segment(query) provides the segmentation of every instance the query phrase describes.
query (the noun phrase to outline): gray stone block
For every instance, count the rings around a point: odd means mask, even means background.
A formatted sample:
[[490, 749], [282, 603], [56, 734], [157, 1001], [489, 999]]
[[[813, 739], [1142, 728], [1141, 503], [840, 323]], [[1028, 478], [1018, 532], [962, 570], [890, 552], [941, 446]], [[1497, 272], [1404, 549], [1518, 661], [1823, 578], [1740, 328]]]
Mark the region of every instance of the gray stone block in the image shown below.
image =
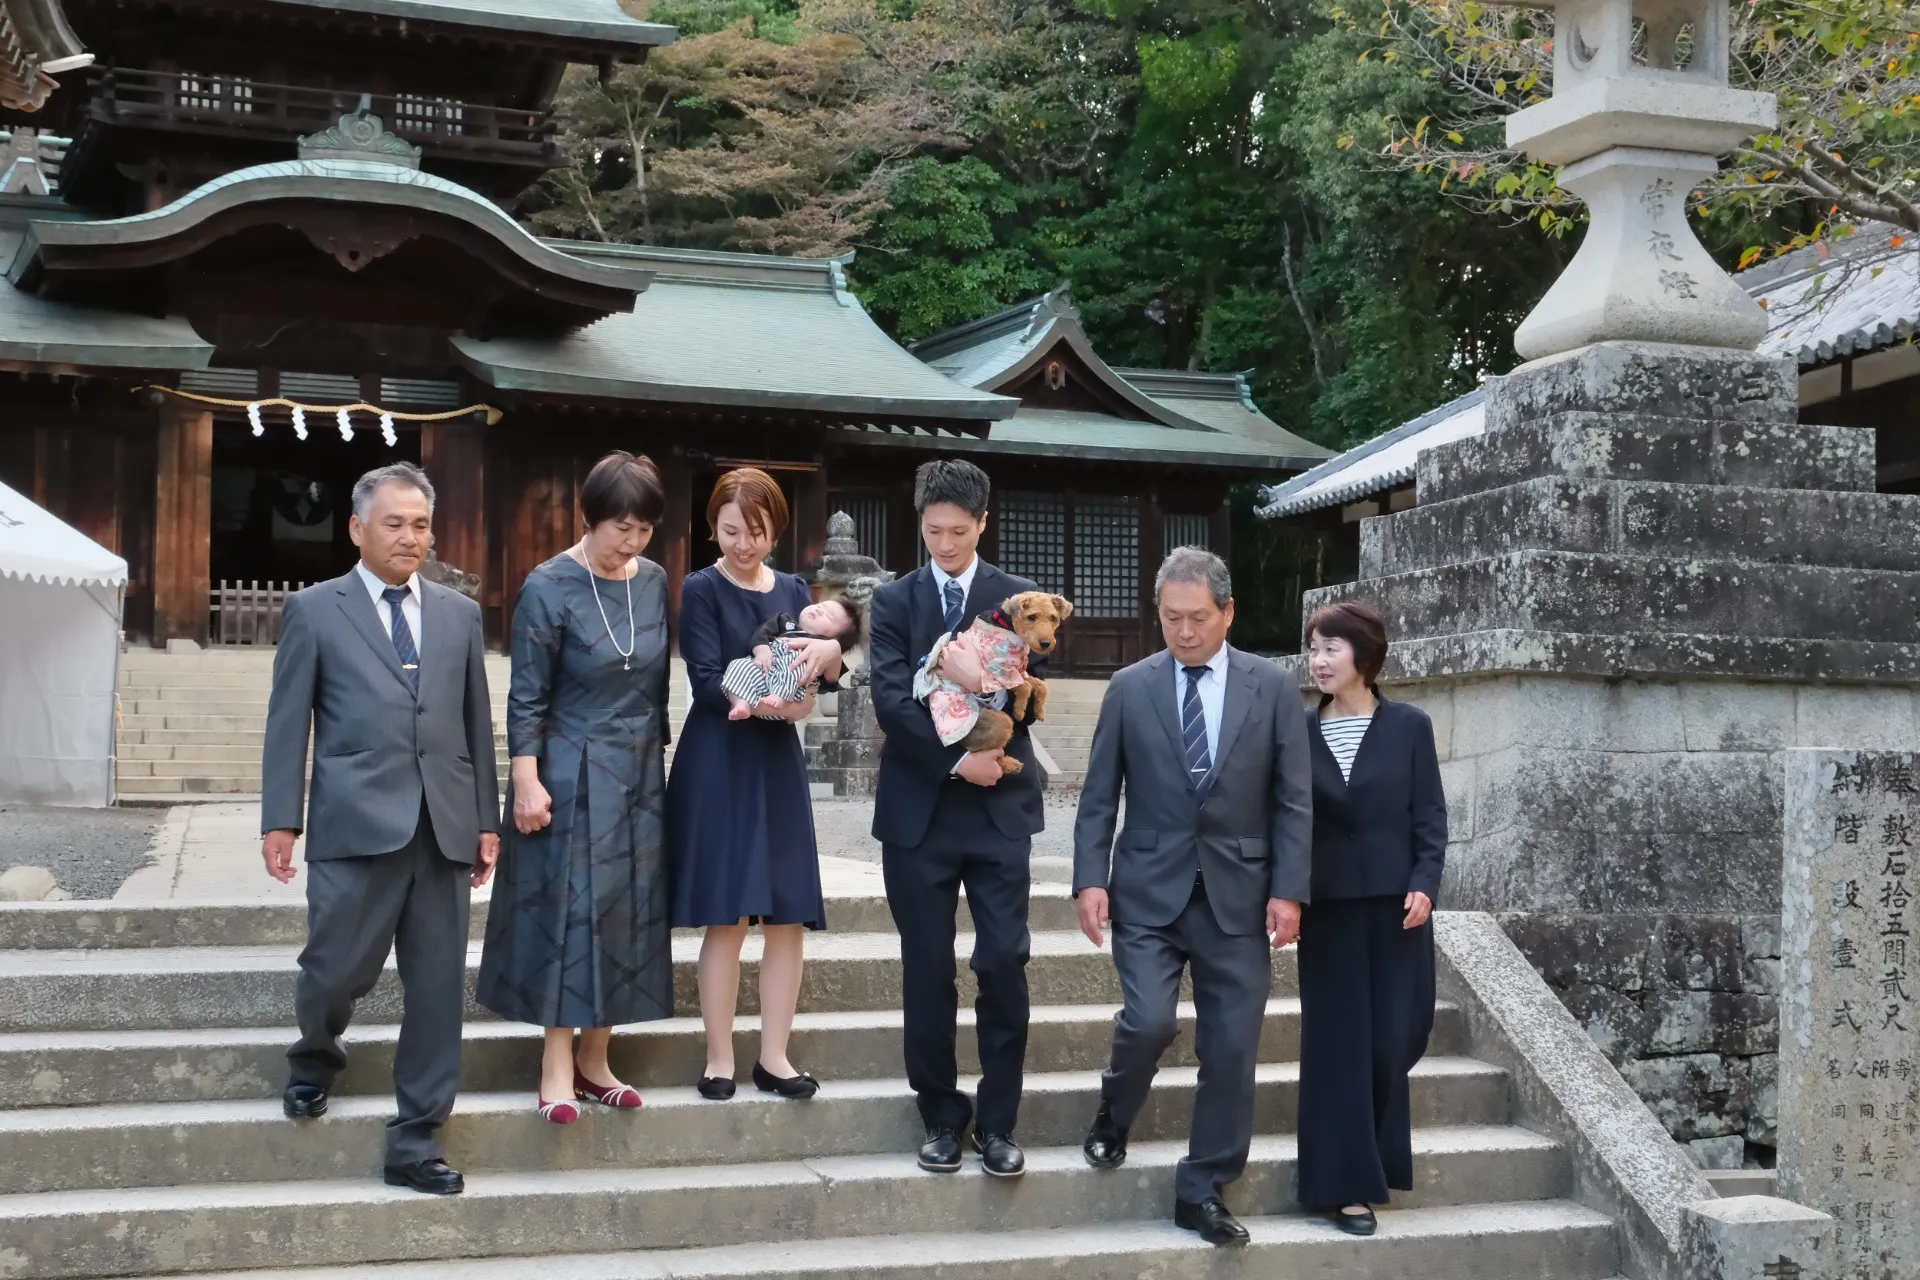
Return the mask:
[[1735, 422], [1793, 423], [1798, 417], [1798, 372], [1792, 360], [1772, 359], [1733, 349], [1632, 342], [1602, 342], [1531, 363], [1489, 383], [1486, 398], [1488, 431], [1559, 412], [1584, 410], [1612, 414], [1641, 414]]
[[1775, 423], [1725, 422], [1634, 414], [1563, 412], [1517, 423], [1422, 452], [1415, 466], [1420, 505], [1456, 499], [1544, 477], [1750, 487], [1773, 492], [1796, 490], [1847, 491], [1870, 498], [1876, 486], [1874, 433], [1858, 428]]
[[1704, 1170], [1724, 1170], [1740, 1168], [1744, 1159], [1745, 1143], [1743, 1137], [1733, 1136], [1696, 1138], [1687, 1143], [1690, 1156]]
[[1689, 1276], [1697, 1280], [1745, 1280], [1765, 1276], [1798, 1276], [1806, 1280], [1826, 1280], [1841, 1262], [1833, 1245], [1834, 1222], [1827, 1214], [1769, 1196], [1739, 1196], [1702, 1202], [1688, 1207], [1683, 1214], [1683, 1249]]

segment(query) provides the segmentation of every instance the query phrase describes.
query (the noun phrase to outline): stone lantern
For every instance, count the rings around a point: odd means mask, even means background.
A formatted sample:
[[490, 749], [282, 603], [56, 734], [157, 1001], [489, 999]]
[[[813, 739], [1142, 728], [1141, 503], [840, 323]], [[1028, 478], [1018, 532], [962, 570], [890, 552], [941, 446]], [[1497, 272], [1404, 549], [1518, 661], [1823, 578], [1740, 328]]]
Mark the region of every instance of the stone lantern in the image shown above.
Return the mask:
[[1555, 13], [1554, 84], [1551, 98], [1514, 114], [1507, 122], [1508, 144], [1543, 162], [1563, 166], [1559, 182], [1586, 200], [1591, 222], [1574, 260], [1516, 332], [1516, 350], [1530, 361], [1610, 339], [1752, 349], [1766, 333], [1766, 314], [1703, 250], [1686, 219], [1690, 191], [1717, 168], [1717, 156], [1776, 123], [1773, 96], [1728, 86], [1729, 38], [1725, 0], [1533, 0]]

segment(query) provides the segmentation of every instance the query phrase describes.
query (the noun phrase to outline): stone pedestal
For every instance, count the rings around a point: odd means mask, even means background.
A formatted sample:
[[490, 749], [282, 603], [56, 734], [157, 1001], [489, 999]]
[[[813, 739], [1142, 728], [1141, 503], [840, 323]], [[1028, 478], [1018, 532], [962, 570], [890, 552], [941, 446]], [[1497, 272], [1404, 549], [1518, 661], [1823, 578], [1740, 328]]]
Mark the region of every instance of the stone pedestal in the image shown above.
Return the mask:
[[1920, 903], [1913, 894], [1920, 865], [1920, 756], [1910, 752], [1794, 751], [1787, 756], [1779, 1109], [1779, 1176], [1782, 1194], [1832, 1215], [1838, 1225], [1830, 1280], [1903, 1280], [1920, 1263], [1920, 1166], [1915, 1135], [1920, 1126], [1920, 980]]
[[1702, 1163], [1727, 1164], [1730, 1137], [1747, 1140], [1746, 1158], [1765, 1160], [1774, 1138], [1783, 752], [1795, 746], [1909, 747], [1915, 740], [1920, 671], [1920, 499], [1873, 494], [1874, 435], [1867, 430], [1797, 426], [1793, 366], [1730, 350], [1608, 342], [1533, 363], [1489, 385], [1487, 434], [1421, 456], [1418, 506], [1362, 525], [1361, 581], [1310, 594], [1307, 606], [1360, 597], [1379, 606], [1392, 636], [1385, 692], [1426, 707], [1436, 721], [1452, 838], [1441, 906], [1490, 910], [1679, 1141], [1700, 1143]]
[[823, 744], [823, 762], [831, 773], [836, 796], [872, 796], [877, 780], [880, 750], [884, 740], [884, 734], [873, 714], [869, 685], [858, 684], [840, 690], [835, 737]]

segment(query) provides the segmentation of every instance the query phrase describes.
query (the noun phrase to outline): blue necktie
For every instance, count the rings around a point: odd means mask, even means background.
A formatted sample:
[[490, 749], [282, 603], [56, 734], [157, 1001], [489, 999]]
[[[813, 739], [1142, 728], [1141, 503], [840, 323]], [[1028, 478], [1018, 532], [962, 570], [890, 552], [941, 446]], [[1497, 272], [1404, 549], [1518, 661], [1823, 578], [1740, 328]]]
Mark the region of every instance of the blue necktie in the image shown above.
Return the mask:
[[1205, 666], [1183, 666], [1187, 681], [1182, 707], [1182, 727], [1190, 774], [1197, 792], [1204, 798], [1207, 790], [1211, 764], [1204, 708], [1198, 692], [1198, 680], [1210, 670]]
[[414, 638], [403, 611], [402, 604], [410, 594], [409, 587], [389, 587], [382, 591], [382, 598], [390, 605], [392, 641], [408, 682], [417, 694], [419, 675], [419, 657]]
[[960, 628], [964, 615], [964, 594], [958, 581], [949, 579], [944, 586], [943, 591], [945, 631], [956, 632]]

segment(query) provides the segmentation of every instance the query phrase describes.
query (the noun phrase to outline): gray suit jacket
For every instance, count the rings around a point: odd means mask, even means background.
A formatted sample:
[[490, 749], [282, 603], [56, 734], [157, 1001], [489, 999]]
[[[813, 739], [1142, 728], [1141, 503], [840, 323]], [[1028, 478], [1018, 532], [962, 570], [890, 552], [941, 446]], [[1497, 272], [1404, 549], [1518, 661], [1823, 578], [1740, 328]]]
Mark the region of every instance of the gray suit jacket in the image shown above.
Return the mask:
[[[1274, 663], [1230, 648], [1226, 693], [1216, 761], [1204, 804], [1189, 777], [1169, 653], [1164, 650], [1115, 674], [1103, 698], [1076, 820], [1073, 888], [1106, 888], [1111, 920], [1160, 927], [1173, 923], [1190, 902], [1197, 875], [1203, 874], [1215, 918], [1224, 933], [1245, 934], [1263, 930], [1268, 898], [1308, 901], [1311, 869], [1311, 766], [1300, 694]], [[1114, 841], [1117, 807], [1124, 786], [1126, 825]]]
[[[417, 697], [404, 676], [388, 627], [364, 585], [352, 572], [289, 596], [275, 659], [262, 766], [262, 830], [305, 830], [307, 861], [378, 855], [397, 850], [414, 838], [424, 797], [440, 852], [454, 861], [472, 863], [480, 833], [499, 830], [498, 787], [481, 615], [472, 599], [422, 578], [420, 687]], [[314, 751], [311, 800], [305, 801], [306, 755], [310, 724]]]

